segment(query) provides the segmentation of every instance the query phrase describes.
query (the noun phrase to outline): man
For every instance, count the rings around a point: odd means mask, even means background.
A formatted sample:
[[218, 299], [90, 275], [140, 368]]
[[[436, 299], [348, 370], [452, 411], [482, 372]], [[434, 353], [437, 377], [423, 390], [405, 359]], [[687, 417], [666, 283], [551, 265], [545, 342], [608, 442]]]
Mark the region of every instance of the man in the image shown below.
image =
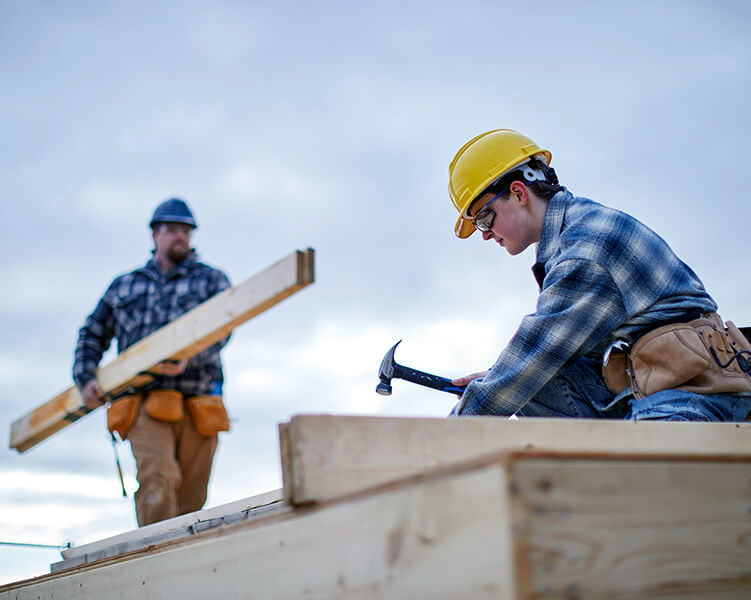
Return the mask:
[[584, 198], [576, 197], [560, 184], [550, 164], [551, 154], [514, 130], [492, 130], [467, 141], [450, 164], [449, 195], [459, 214], [454, 233], [465, 239], [478, 229], [486, 241], [494, 241], [514, 256], [537, 243], [533, 273], [541, 289], [535, 313], [525, 316], [516, 333], [491, 369], [455, 379], [454, 384], [468, 386], [452, 414], [722, 421], [743, 421], [751, 408], [751, 347], [731, 322], [725, 331], [714, 302], [695, 273], [675, 255], [663, 239], [633, 217]]
[[[213, 457], [217, 446], [216, 428], [206, 428], [194, 408], [207, 400], [226, 417], [221, 401], [223, 375], [219, 351], [228, 342], [226, 338], [188, 360], [161, 363], [149, 372], [154, 375], [154, 380], [139, 390], [130, 389], [125, 397], [113, 400], [108, 415], [108, 427], [129, 439], [136, 463], [139, 488], [135, 495], [136, 514], [139, 526], [200, 509], [205, 502]], [[104, 403], [102, 390], [95, 377], [95, 370], [112, 339], [116, 338], [120, 352], [231, 285], [224, 273], [199, 261], [190, 244], [192, 234], [197, 227], [193, 213], [182, 199], [172, 198], [161, 203], [156, 209], [150, 223], [155, 246], [152, 258], [142, 267], [114, 279], [80, 330], [75, 353], [73, 376], [86, 406], [92, 409]]]

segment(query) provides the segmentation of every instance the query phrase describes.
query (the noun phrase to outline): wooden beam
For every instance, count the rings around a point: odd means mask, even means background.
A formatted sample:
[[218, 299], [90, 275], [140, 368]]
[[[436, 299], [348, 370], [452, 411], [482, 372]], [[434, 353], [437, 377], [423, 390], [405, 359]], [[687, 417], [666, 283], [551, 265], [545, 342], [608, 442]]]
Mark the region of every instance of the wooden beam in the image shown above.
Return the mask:
[[664, 452], [690, 454], [751, 456], [751, 423], [692, 423], [559, 419], [527, 419], [511, 420], [497, 417], [409, 418], [315, 415], [299, 415], [279, 425], [284, 496], [286, 502], [296, 505], [329, 500], [433, 468], [502, 450], [535, 449], [651, 453]]
[[748, 510], [751, 499], [751, 460], [744, 458], [694, 460], [643, 456], [639, 458], [568, 458], [564, 456], [519, 460], [509, 466], [508, 477], [514, 491], [510, 495], [514, 522], [519, 524], [516, 541], [515, 570], [518, 598], [657, 598], [730, 599], [751, 598], [751, 521]]
[[208, 508], [154, 523], [108, 538], [80, 546], [72, 547], [61, 551], [64, 560], [50, 565], [51, 573], [80, 566], [129, 553], [169, 541], [182, 540], [213, 528], [226, 526], [267, 516], [272, 512], [279, 513], [291, 509], [281, 501], [281, 489], [262, 494], [219, 506]]
[[631, 598], [739, 599], [751, 597], [750, 506], [751, 457], [689, 457], [677, 455], [604, 455], [592, 453], [550, 452], [546, 454], [502, 453], [444, 467], [337, 500], [149, 547], [133, 553], [0, 587], [0, 600], [31, 600], [74, 597], [80, 600], [132, 597], [196, 597], [297, 599], [306, 597], [360, 600], [367, 598], [411, 599]]
[[[238, 326], [314, 282], [314, 249], [304, 251], [296, 251], [244, 282], [220, 293], [125, 350], [113, 361], [97, 370], [97, 379], [105, 393], [114, 393], [128, 386], [141, 385], [150, 380], [150, 376], [141, 374], [164, 360], [180, 360], [189, 358], [225, 337]], [[10, 447], [20, 452], [24, 452], [90, 412], [85, 406], [76, 387], [72, 386], [11, 424]]]
[[[509, 515], [506, 504], [504, 472], [498, 464], [484, 470], [474, 470], [448, 478], [421, 482], [341, 504], [291, 512], [285, 519], [262, 520], [195, 537], [191, 540], [154, 546], [134, 554], [1, 587], [0, 600], [30, 600], [64, 598], [108, 600], [118, 598], [261, 598], [265, 599], [336, 598], [340, 599], [393, 598], [452, 600], [459, 598], [511, 598], [512, 570]], [[461, 516], [467, 506], [473, 507], [468, 519]]]

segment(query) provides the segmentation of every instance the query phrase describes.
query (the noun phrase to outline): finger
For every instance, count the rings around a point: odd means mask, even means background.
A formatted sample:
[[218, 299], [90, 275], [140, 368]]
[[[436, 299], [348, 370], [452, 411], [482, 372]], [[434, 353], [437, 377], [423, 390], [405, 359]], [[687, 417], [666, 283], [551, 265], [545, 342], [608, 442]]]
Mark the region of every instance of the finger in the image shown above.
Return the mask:
[[466, 385], [483, 374], [479, 373], [474, 373], [469, 375], [457, 378], [451, 382], [457, 385]]

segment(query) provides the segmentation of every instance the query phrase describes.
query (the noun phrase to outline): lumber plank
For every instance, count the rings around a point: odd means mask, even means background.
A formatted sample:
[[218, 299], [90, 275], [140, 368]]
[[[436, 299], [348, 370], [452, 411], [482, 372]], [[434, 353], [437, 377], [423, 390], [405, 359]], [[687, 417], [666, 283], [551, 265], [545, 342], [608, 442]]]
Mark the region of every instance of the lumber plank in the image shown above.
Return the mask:
[[751, 423], [690, 423], [560, 419], [526, 419], [512, 420], [496, 417], [412, 418], [319, 415], [296, 415], [288, 422], [279, 424], [284, 500], [295, 505], [329, 500], [426, 470], [503, 450], [530, 449], [598, 451], [602, 453], [634, 452], [639, 453], [671, 452], [686, 455], [690, 454], [751, 456]]
[[102, 550], [115, 546], [138, 545], [143, 540], [156, 537], [177, 530], [181, 530], [200, 523], [232, 515], [242, 511], [248, 511], [282, 502], [281, 488], [261, 494], [213, 507], [203, 509], [147, 525], [107, 538], [79, 546], [64, 549], [61, 553], [64, 559], [72, 559], [87, 555], [91, 555]]
[[[97, 370], [97, 379], [105, 393], [114, 393], [132, 385], [140, 385], [151, 379], [145, 372], [164, 360], [180, 360], [189, 358], [225, 337], [236, 327], [314, 282], [314, 250], [309, 248], [305, 251], [296, 251], [240, 284], [218, 294], [125, 350], [113, 361]], [[10, 448], [24, 452], [89, 413], [76, 387], [72, 386], [13, 422], [11, 426]]]
[[509, 475], [514, 491], [511, 501], [517, 533], [515, 566], [520, 598], [736, 598], [751, 597], [751, 460], [666, 461], [645, 457], [641, 460], [566, 459], [520, 460], [511, 465]]
[[751, 596], [751, 456], [706, 456], [700, 457], [639, 453], [608, 455], [598, 451], [550, 452], [543, 453], [503, 452], [445, 466], [332, 501], [291, 510], [283, 515], [153, 546], [134, 553], [0, 587], [0, 599], [163, 597], [400, 599], [447, 598], [534, 598], [683, 599], [739, 599]]
[[230, 527], [242, 522], [265, 517], [273, 513], [278, 514], [291, 509], [281, 501], [281, 488], [267, 493], [219, 506], [197, 511], [155, 523], [108, 538], [62, 551], [63, 560], [52, 564], [50, 568], [52, 573], [129, 553], [169, 541], [181, 540], [218, 527]]
[[[242, 525], [185, 541], [150, 547], [140, 553], [0, 587], [0, 600], [33, 600], [74, 597], [80, 600], [126, 598], [261, 598], [265, 599], [334, 598], [341, 599], [396, 598], [466, 599], [514, 598], [511, 553], [511, 538], [504, 468], [497, 463], [446, 477], [411, 483], [343, 503], [337, 503], [310, 511], [300, 509], [284, 520]], [[469, 518], [462, 517], [467, 506], [474, 507]]]

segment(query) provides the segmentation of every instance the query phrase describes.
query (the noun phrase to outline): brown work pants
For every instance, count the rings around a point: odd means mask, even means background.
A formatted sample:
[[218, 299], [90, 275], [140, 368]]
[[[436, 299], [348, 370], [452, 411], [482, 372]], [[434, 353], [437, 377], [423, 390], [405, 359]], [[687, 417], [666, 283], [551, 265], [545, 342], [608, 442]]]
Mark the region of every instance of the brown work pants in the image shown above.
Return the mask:
[[148, 416], [142, 406], [135, 424], [127, 434], [136, 463], [139, 488], [134, 495], [138, 525], [142, 526], [183, 514], [201, 509], [206, 501], [208, 483], [214, 454], [217, 446], [217, 436], [202, 436], [196, 429], [187, 410], [181, 421], [174, 423], [159, 421]]

